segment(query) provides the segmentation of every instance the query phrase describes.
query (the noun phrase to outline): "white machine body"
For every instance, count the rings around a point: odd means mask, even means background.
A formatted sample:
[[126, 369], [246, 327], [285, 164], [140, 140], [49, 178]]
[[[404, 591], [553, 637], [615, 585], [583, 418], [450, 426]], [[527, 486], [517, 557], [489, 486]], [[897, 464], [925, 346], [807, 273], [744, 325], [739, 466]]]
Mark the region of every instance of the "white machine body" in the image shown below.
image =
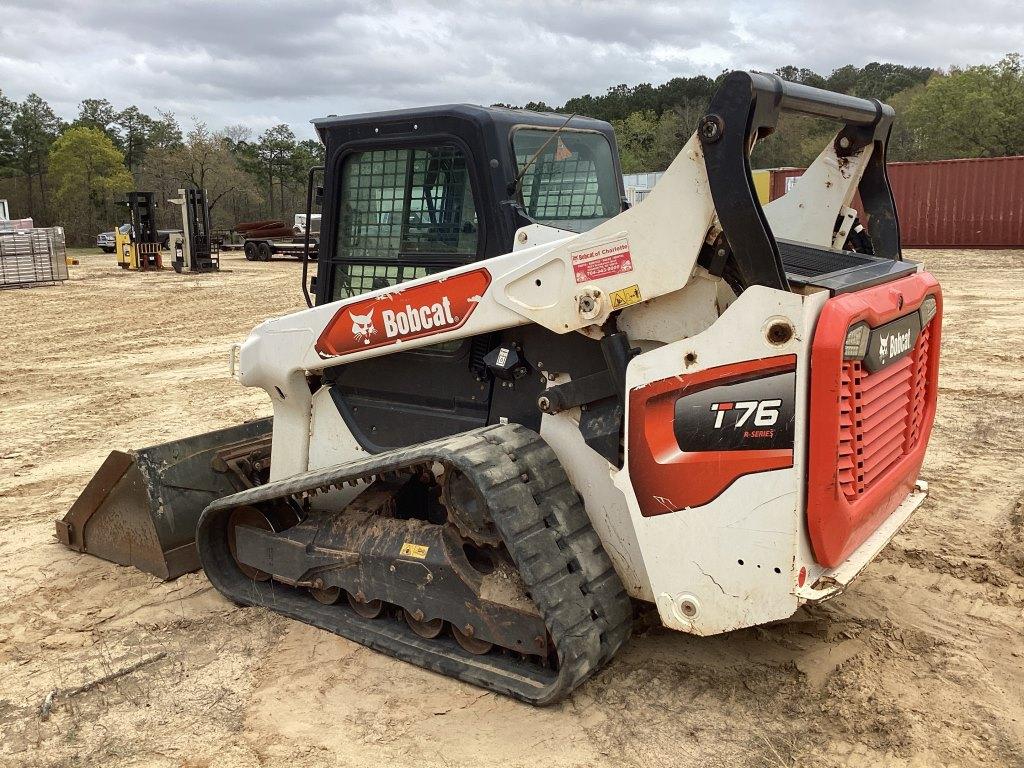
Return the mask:
[[[697, 264], [698, 253], [719, 231], [700, 140], [695, 133], [644, 201], [581, 235], [532, 224], [518, 232], [515, 250], [502, 256], [263, 322], [240, 347], [235, 368], [239, 382], [266, 390], [274, 406], [272, 480], [349, 461], [365, 453], [333, 405], [325, 387], [311, 392], [310, 377], [332, 366], [529, 323], [560, 333], [582, 333], [598, 339], [611, 312], [618, 311], [618, 326], [641, 351], [627, 365], [626, 431], [637, 430], [633, 403], [650, 387], [734, 365], [784, 359], [795, 374], [794, 435], [791, 466], [739, 475], [707, 502], [680, 508], [676, 499], [664, 498], [669, 514], [647, 514], [635, 468], [633, 442], [627, 434], [621, 468], [591, 450], [580, 435], [578, 408], [543, 417], [541, 432], [561, 460], [626, 588], [634, 598], [654, 603], [665, 626], [704, 636], [789, 617], [803, 603], [838, 595], [903, 525], [926, 495], [923, 483], [902, 499], [873, 533], [837, 565], [822, 565], [815, 557], [807, 526], [808, 431], [811, 347], [819, 317], [830, 296], [826, 290], [780, 291], [754, 285], [737, 297], [726, 282]], [[833, 247], [837, 217], [845, 217], [873, 147], [841, 159], [829, 145], [787, 195], [764, 208], [775, 235], [826, 248]], [[580, 281], [580, 263], [611, 259], [608, 274]], [[332, 326], [335, 340], [346, 333], [352, 337], [339, 354], [324, 354], [323, 339]], [[545, 361], [549, 387], [566, 381], [555, 360]], [[333, 503], [343, 503], [360, 492], [360, 488], [334, 492]], [[763, 410], [750, 418], [771, 421], [771, 412]], [[480, 290], [462, 298], [467, 287]]]

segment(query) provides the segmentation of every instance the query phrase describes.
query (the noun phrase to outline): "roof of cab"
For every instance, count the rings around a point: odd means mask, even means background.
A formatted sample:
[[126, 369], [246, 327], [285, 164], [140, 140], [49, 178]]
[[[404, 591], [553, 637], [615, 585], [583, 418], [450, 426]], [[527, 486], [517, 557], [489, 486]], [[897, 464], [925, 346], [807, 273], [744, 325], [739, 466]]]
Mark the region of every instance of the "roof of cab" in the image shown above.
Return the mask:
[[[470, 104], [449, 104], [442, 105], [364, 113], [344, 116], [333, 115], [311, 120], [321, 138], [330, 129], [377, 123], [386, 124], [432, 118], [455, 118], [490, 126], [502, 126], [529, 125], [547, 128], [557, 128], [564, 125], [569, 115], [492, 106], [488, 107]], [[577, 115], [572, 117], [567, 129], [592, 130], [607, 133], [611, 131], [610, 123]]]

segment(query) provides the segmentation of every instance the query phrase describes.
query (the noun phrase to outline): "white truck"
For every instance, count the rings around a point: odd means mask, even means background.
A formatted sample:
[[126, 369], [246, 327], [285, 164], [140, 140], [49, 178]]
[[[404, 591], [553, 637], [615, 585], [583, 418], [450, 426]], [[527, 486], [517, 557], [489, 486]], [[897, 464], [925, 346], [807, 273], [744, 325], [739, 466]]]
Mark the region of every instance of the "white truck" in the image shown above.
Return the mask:
[[[293, 233], [297, 236], [304, 236], [306, 232], [306, 214], [300, 214], [296, 213], [294, 217]], [[319, 235], [321, 219], [321, 214], [312, 214], [311, 218], [312, 220], [311, 235]]]

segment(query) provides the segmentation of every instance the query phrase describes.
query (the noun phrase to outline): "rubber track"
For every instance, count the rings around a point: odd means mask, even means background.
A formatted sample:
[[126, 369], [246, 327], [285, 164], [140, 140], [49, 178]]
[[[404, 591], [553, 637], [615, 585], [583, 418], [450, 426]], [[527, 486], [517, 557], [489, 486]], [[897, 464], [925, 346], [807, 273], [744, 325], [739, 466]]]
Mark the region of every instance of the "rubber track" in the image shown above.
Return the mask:
[[[555, 453], [536, 432], [516, 424], [490, 426], [441, 440], [386, 452], [350, 463], [281, 480], [217, 500], [204, 511], [197, 529], [197, 544], [202, 564], [215, 588], [242, 605], [260, 605], [418, 665], [540, 706], [558, 702], [611, 659], [630, 634], [633, 607]], [[307, 594], [272, 582], [254, 582], [239, 572], [227, 548], [227, 520], [233, 507], [318, 492], [385, 473], [436, 462], [461, 470], [483, 491], [491, 517], [546, 624], [559, 658], [557, 672], [501, 652], [474, 657], [446, 636], [429, 641], [417, 636], [403, 623], [386, 617], [366, 621], [345, 606], [323, 606]]]

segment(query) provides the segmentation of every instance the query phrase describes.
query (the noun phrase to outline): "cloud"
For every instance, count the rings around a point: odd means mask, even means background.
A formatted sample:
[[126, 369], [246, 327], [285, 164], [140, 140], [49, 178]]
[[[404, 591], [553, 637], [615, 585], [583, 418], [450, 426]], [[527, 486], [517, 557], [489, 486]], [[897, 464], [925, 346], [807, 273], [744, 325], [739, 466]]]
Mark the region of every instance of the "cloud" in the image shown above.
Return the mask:
[[581, 93], [600, 93], [615, 83], [663, 82], [671, 78], [738, 68], [770, 69], [792, 63], [826, 73], [843, 64], [880, 60], [936, 66], [994, 61], [1024, 40], [1024, 4], [995, 0], [973, 2], [863, 0], [855, 4], [739, 0], [663, 2], [539, 0], [509, 3], [474, 0], [426, 0], [367, 2], [286, 2], [215, 0], [126, 5], [98, 0], [5, 0], [0, 37], [0, 89], [15, 99], [36, 91], [67, 119], [73, 117], [82, 98], [107, 98], [119, 107], [135, 104], [151, 114], [156, 108], [174, 111], [184, 123], [195, 117], [215, 127], [243, 122], [258, 131], [279, 122], [290, 122], [302, 136], [313, 136], [307, 120], [317, 116], [461, 101], [483, 103], [543, 100], [554, 105]]

